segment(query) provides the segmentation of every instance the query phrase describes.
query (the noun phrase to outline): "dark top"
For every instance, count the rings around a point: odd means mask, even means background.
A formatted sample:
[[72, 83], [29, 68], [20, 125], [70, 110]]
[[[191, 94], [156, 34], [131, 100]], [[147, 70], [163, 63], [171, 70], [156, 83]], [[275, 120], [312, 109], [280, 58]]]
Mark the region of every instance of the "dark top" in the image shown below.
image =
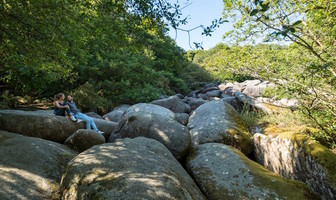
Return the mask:
[[[63, 108], [59, 108], [55, 106], [54, 110], [54, 114], [57, 115], [63, 116], [66, 114], [63, 112], [67, 111], [68, 113], [68, 109]], [[58, 102], [58, 103], [60, 106], [64, 106], [67, 105], [66, 102], [60, 103], [62, 102]]]
[[80, 112], [76, 106], [77, 105], [73, 102], [68, 102], [65, 104], [69, 105], [69, 107], [72, 113], [77, 114]]

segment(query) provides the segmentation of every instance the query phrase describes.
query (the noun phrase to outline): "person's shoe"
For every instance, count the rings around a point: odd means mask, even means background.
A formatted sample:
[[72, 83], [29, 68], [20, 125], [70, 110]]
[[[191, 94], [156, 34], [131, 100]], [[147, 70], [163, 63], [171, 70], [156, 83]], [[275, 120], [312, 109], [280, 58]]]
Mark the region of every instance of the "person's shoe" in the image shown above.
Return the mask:
[[76, 122], [77, 121], [73, 115], [71, 115], [70, 118], [73, 122]]
[[99, 130], [96, 132], [101, 135], [102, 135], [104, 134], [105, 133]]
[[77, 119], [77, 123], [79, 123], [83, 121], [82, 119]]

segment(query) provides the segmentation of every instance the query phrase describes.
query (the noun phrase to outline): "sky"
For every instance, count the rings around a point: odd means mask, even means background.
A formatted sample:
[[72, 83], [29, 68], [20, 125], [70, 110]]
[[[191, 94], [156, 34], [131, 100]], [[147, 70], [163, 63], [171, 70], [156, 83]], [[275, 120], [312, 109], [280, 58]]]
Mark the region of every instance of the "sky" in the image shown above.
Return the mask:
[[[190, 0], [189, 3], [192, 3], [182, 10], [183, 16], [188, 17], [188, 21], [187, 25], [182, 25], [178, 28], [189, 30], [202, 25], [205, 27], [209, 26], [214, 19], [218, 19], [222, 17], [223, 7], [223, 0]], [[190, 32], [190, 42], [191, 48], [189, 45], [188, 33], [183, 31], [177, 30], [176, 44], [186, 50], [190, 50], [195, 47], [194, 42], [201, 43], [204, 49], [208, 49], [213, 47], [217, 44], [223, 41], [223, 37], [224, 33], [233, 27], [228, 23], [224, 23], [212, 33], [212, 36], [208, 36], [202, 35], [203, 29], [201, 28], [196, 29]], [[169, 32], [169, 36], [175, 39], [175, 30], [171, 28]], [[181, 8], [185, 5], [186, 0], [180, 0]]]

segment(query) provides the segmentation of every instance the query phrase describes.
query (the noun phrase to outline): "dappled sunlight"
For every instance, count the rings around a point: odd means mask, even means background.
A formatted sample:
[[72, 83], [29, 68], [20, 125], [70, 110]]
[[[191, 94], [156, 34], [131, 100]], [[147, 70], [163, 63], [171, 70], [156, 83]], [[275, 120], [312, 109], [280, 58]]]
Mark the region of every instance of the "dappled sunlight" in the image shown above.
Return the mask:
[[171, 142], [169, 138], [164, 131], [160, 130], [160, 129], [155, 127], [154, 130], [158, 135], [160, 137], [161, 137], [162, 140], [169, 143]]
[[215, 142], [230, 145], [236, 148], [242, 150], [247, 156], [252, 150], [252, 145], [250, 139], [250, 134], [246, 126], [238, 114], [233, 107], [226, 103], [222, 101], [210, 101], [199, 106], [190, 117], [188, 125], [190, 131], [192, 143], [193, 145]]
[[59, 199], [59, 183], [55, 181], [38, 175], [25, 170], [19, 169], [0, 166], [0, 184], [1, 188], [0, 192], [0, 196], [5, 197], [12, 199], [38, 199], [42, 198], [47, 199]]
[[[177, 159], [183, 158], [186, 154], [190, 146], [190, 134], [188, 128], [182, 124], [177, 121], [174, 113], [166, 108], [157, 105], [141, 103], [131, 106], [123, 116], [119, 123], [117, 128], [113, 133], [115, 138], [130, 138], [145, 137], [154, 139], [160, 142], [166, 146]], [[109, 142], [113, 142], [116, 140], [114, 138], [110, 138]]]
[[[161, 198], [176, 199], [184, 198], [187, 194], [190, 196], [192, 192], [187, 188], [192, 186], [192, 181], [179, 163], [175, 159], [170, 152], [159, 143], [151, 139], [139, 138], [134, 139], [129, 139], [119, 140], [114, 143], [96, 146], [82, 153], [69, 163], [68, 169], [62, 179], [61, 186], [63, 189], [63, 197], [77, 196], [91, 196], [89, 195], [101, 196], [105, 193], [112, 192], [120, 198], [125, 198], [129, 195], [137, 193], [137, 197], [145, 199]], [[143, 144], [130, 143], [134, 140], [148, 141]], [[69, 188], [76, 188], [76, 194]], [[181, 193], [181, 187], [184, 192]]]

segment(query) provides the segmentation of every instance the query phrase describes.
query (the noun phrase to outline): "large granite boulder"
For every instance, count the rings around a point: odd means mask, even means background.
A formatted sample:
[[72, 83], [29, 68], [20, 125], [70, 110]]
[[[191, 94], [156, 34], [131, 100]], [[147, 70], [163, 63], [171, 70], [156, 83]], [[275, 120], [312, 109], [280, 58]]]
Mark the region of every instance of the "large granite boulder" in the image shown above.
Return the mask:
[[25, 199], [29, 200], [48, 199], [60, 199], [59, 184], [64, 170], [70, 160], [76, 156], [76, 152], [63, 145], [42, 139], [24, 136], [4, 131], [0, 131], [0, 199], [3, 200]]
[[208, 100], [200, 99], [192, 98], [190, 99], [189, 100], [188, 105], [190, 106], [191, 110], [195, 110], [200, 106], [205, 103], [209, 102]]
[[213, 90], [206, 93], [207, 96], [210, 97], [220, 97], [222, 93], [222, 91], [217, 89], [218, 90]]
[[70, 162], [64, 175], [61, 183], [62, 195], [62, 199], [66, 200], [71, 199], [153, 199], [205, 199], [204, 197], [194, 182], [180, 164], [165, 147], [165, 146], [155, 140], [142, 137], [138, 137], [140, 138], [119, 140], [114, 143], [109, 143], [99, 146], [95, 146], [79, 155]]
[[93, 130], [83, 129], [79, 129], [72, 135], [67, 139], [66, 140], [64, 144], [73, 149], [79, 152], [85, 151], [95, 145], [105, 144], [105, 137], [102, 135]]
[[112, 133], [113, 137], [110, 137], [109, 142], [113, 142], [116, 136], [123, 138], [130, 137], [128, 138], [133, 138], [141, 136], [151, 138], [156, 140], [160, 142], [166, 146], [172, 153], [175, 157], [179, 159], [185, 156], [188, 151], [190, 147], [190, 134], [188, 128], [176, 121], [175, 114], [171, 111], [163, 107], [151, 104], [140, 103], [132, 106], [126, 112], [123, 116], [114, 132]]
[[277, 134], [271, 135], [272, 134], [266, 135], [258, 133], [254, 135], [253, 140], [254, 141], [256, 160], [261, 164], [268, 168], [268, 169], [277, 173], [284, 177], [305, 182], [311, 189], [317, 193], [324, 199], [336, 199], [336, 154], [308, 137], [294, 131], [288, 131]]
[[243, 91], [243, 93], [247, 94], [247, 95], [255, 98], [256, 97], [260, 97], [267, 87], [267, 85], [263, 84], [264, 85], [252, 86], [246, 86], [246, 87]]
[[[228, 93], [228, 95], [232, 96], [235, 91], [241, 91], [241, 88], [237, 85], [230, 82], [227, 82], [229, 83], [219, 85], [218, 87], [221, 91], [225, 93], [225, 90], [227, 94]], [[231, 88], [230, 91], [229, 93], [228, 91], [230, 90], [226, 90], [228, 89]]]
[[255, 99], [241, 92], [235, 92], [234, 95], [246, 108], [251, 108], [256, 110], [259, 111], [266, 113], [272, 113], [272, 106], [266, 106], [268, 105], [261, 102], [256, 101]]
[[218, 143], [209, 143], [206, 144], [195, 146], [187, 159], [187, 169], [193, 177], [203, 193], [209, 200], [246, 199], [318, 199], [303, 183], [295, 181], [283, 179], [282, 177], [268, 171], [262, 166], [250, 160], [238, 150], [226, 145]]
[[220, 89], [216, 86], [211, 86], [213, 87], [204, 87], [204, 88], [201, 92], [205, 94], [206, 93], [210, 92], [211, 91], [217, 90]]
[[251, 87], [256, 86], [262, 83], [262, 81], [260, 80], [254, 79], [256, 80], [244, 80], [246, 81], [242, 82], [242, 86], [243, 85], [247, 87]]
[[190, 129], [192, 145], [196, 145], [200, 144], [216, 142], [231, 145], [240, 150], [245, 154], [249, 154], [252, 150], [252, 145], [250, 137], [252, 137], [249, 132], [247, 127], [243, 121], [240, 116], [233, 107], [222, 100], [207, 102], [196, 109], [189, 119], [188, 128]]
[[[76, 123], [62, 116], [56, 116], [48, 112], [44, 111], [32, 111], [10, 110], [0, 110], [0, 129], [11, 132], [18, 133], [23, 135], [41, 138], [48, 140], [62, 143], [76, 131], [76, 130], [85, 128], [85, 122]], [[95, 119], [94, 120], [99, 130], [103, 131], [106, 135], [108, 137], [113, 131], [117, 124], [114, 122], [109, 122], [105, 120]]]
[[175, 117], [177, 121], [183, 125], [187, 126], [189, 118], [189, 115], [185, 113], [175, 113]]
[[130, 106], [125, 104], [126, 105], [121, 105], [117, 107], [115, 107], [112, 111], [108, 113], [103, 116], [103, 119], [106, 119], [112, 121], [117, 122], [119, 121], [121, 117], [126, 111]]
[[229, 96], [231, 97], [226, 97], [222, 99], [225, 102], [229, 104], [239, 113], [241, 113], [244, 109], [244, 103], [240, 102], [236, 97]]
[[187, 109], [187, 108], [184, 102], [179, 97], [175, 95], [165, 99], [161, 99], [152, 101], [151, 104], [153, 104], [161, 106], [170, 110], [175, 113], [185, 113]]

